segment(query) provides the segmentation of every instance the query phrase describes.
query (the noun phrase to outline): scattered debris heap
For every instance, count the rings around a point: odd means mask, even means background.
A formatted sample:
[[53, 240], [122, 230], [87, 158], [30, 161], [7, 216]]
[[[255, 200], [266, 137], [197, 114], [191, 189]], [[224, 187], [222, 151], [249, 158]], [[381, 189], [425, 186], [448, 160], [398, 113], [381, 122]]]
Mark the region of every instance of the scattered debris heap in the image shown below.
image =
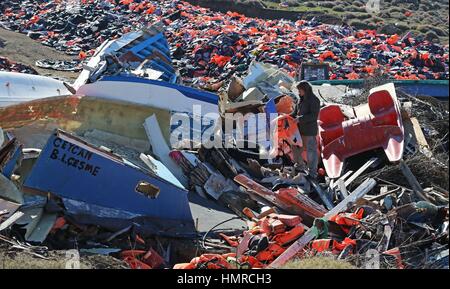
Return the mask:
[[33, 74], [38, 74], [35, 69], [29, 66], [19, 63], [13, 61], [5, 57], [1, 56], [0, 57], [0, 71], [18, 72], [22, 73]]
[[[45, 45], [82, 59], [95, 54], [95, 49], [107, 40], [118, 38], [135, 29], [142, 29], [161, 21], [166, 25], [168, 41], [171, 47], [175, 67], [179, 69], [183, 82], [189, 85], [213, 90], [219, 88], [222, 81], [227, 81], [233, 75], [244, 76], [253, 60], [270, 63], [286, 70], [293, 76], [299, 74], [301, 62], [326, 63], [330, 64], [330, 79], [364, 79], [381, 73], [394, 79], [448, 79], [449, 75], [448, 63], [449, 59], [448, 45], [435, 44], [424, 37], [408, 33], [404, 35], [388, 35], [369, 29], [364, 30], [345, 25], [333, 25], [323, 24], [313, 19], [309, 21], [268, 20], [248, 17], [234, 12], [222, 13], [216, 12], [181, 1], [152, 1], [144, 0], [122, 1], [79, 1], [78, 5], [63, 1], [18, 1], [8, 0], [0, 2], [0, 25], [7, 29], [23, 33]], [[38, 65], [66, 70], [79, 69], [74, 63], [50, 63], [42, 60]]]
[[[250, 198], [259, 203], [257, 207], [235, 202], [226, 203], [240, 216], [247, 221], [248, 229], [238, 236], [220, 235], [231, 250], [223, 254], [205, 254], [194, 258], [188, 263], [177, 264], [174, 268], [282, 268], [286, 265], [318, 255], [328, 254], [339, 260], [346, 260], [357, 267], [368, 268], [448, 268], [448, 104], [403, 94], [397, 98], [394, 85], [388, 83], [371, 89], [367, 102], [353, 107], [336, 103], [329, 99], [325, 100], [319, 116], [320, 137], [320, 149], [324, 167], [319, 169], [321, 176], [318, 181], [311, 179], [308, 172], [292, 163], [292, 157], [285, 157], [292, 151], [283, 146], [273, 161], [265, 162], [248, 152], [231, 149], [224, 151], [214, 149], [209, 153], [198, 150], [197, 167], [188, 167], [185, 171], [196, 188], [202, 184], [205, 192], [209, 194], [208, 184], [214, 176], [198, 181], [197, 176], [202, 167], [210, 165], [218, 169], [223, 177], [232, 179], [240, 186], [239, 194], [246, 193]], [[234, 78], [230, 84], [227, 94], [221, 97], [221, 107], [226, 111], [267, 111], [268, 107], [275, 107], [278, 114], [289, 113], [291, 109], [286, 109], [285, 100], [293, 92], [284, 90], [290, 78], [273, 73], [274, 67], [254, 64], [253, 74], [243, 79]], [[429, 118], [424, 118], [423, 105], [436, 112]], [[271, 81], [270, 92], [277, 91], [272, 98], [263, 88]], [[223, 192], [235, 190], [225, 179]], [[375, 253], [377, 264], [369, 262]], [[284, 142], [291, 148], [297, 144], [290, 142]], [[250, 80], [259, 78], [259, 82], [249, 84]], [[215, 190], [214, 197], [221, 198]]]
[[[319, 149], [322, 160], [317, 179], [311, 177], [307, 169], [294, 161], [293, 151], [303, 145], [294, 139], [299, 136], [297, 125], [287, 121], [297, 94], [292, 88], [293, 78], [275, 66], [254, 62], [245, 78], [234, 77], [220, 98], [218, 108], [222, 122], [216, 122], [216, 130], [220, 132], [231, 112], [251, 112], [276, 113], [278, 147], [269, 151], [269, 157], [261, 158], [260, 152], [265, 146], [273, 148], [273, 142], [250, 146], [248, 131], [231, 139], [232, 146], [192, 146], [187, 149], [170, 148], [158, 122], [163, 120], [163, 112], [150, 117], [144, 112], [140, 128], [148, 138], [146, 143], [123, 135], [98, 130], [108, 119], [93, 120], [97, 106], [101, 109], [111, 105], [137, 112], [139, 106], [77, 95], [51, 98], [7, 106], [0, 110], [0, 122], [2, 126], [0, 158], [0, 234], [3, 248], [7, 243], [13, 251], [21, 250], [37, 258], [47, 259], [54, 250], [78, 249], [82, 255], [108, 255], [121, 260], [130, 268], [282, 268], [286, 264], [325, 254], [359, 267], [402, 268], [448, 268], [448, 105], [426, 98], [413, 97], [397, 91], [392, 83], [383, 84], [372, 88], [366, 96], [357, 96], [367, 101], [355, 106], [344, 105], [324, 97], [319, 117]], [[227, 215], [202, 211], [201, 202], [227, 210]], [[242, 219], [240, 225], [222, 226]], [[109, 124], [110, 129], [119, 129]]]
[[[62, 267], [212, 269], [291, 268], [311, 258], [325, 256], [358, 268], [449, 268], [448, 103], [430, 97], [409, 94], [395, 86], [391, 79], [448, 79], [448, 48], [406, 35], [381, 35], [373, 31], [319, 24], [314, 21], [263, 21], [234, 13], [220, 14], [179, 1], [83, 1], [77, 8], [52, 1], [2, 1], [0, 21], [3, 27], [24, 33], [44, 44], [88, 60], [74, 85], [41, 78], [45, 90], [30, 75], [1, 72], [8, 77], [0, 113], [0, 257], [13, 259], [20, 254], [45, 262], [63, 258]], [[320, 162], [318, 172], [311, 172], [305, 165], [307, 158], [297, 123], [291, 114], [299, 97], [295, 87], [300, 59], [329, 61], [333, 80], [367, 78], [363, 90], [329, 85], [313, 85], [313, 90], [321, 99], [317, 139]], [[181, 138], [174, 138], [180, 115], [193, 124]], [[39, 65], [70, 70], [79, 63], [51, 63], [42, 60]], [[213, 131], [214, 140], [192, 137]], [[252, 115], [263, 116], [253, 123], [247, 117]], [[190, 87], [219, 91], [219, 95]], [[132, 25], [143, 29], [131, 32]], [[198, 119], [207, 126], [196, 126]]]

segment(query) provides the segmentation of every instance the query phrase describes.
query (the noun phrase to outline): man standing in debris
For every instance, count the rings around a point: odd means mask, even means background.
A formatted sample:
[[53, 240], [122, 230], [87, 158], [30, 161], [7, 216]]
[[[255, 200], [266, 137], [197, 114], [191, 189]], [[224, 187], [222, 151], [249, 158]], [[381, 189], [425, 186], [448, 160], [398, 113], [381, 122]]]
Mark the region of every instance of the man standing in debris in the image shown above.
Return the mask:
[[[318, 163], [319, 159], [317, 147], [318, 147], [317, 142], [318, 126], [317, 122], [320, 109], [320, 101], [312, 91], [312, 87], [309, 82], [303, 80], [296, 85], [299, 95], [299, 99], [294, 108], [292, 115], [297, 121], [300, 134], [302, 137], [303, 149], [306, 149], [307, 153], [307, 164], [310, 177], [316, 179], [317, 177]], [[301, 155], [302, 151], [294, 151], [294, 160], [302, 166], [303, 162]]]

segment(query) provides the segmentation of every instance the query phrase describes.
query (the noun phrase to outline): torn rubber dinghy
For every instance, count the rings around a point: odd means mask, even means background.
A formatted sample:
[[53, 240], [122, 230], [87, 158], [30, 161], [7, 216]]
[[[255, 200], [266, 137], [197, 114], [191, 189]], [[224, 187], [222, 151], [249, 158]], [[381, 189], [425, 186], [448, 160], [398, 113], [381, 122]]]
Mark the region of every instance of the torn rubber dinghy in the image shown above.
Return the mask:
[[343, 113], [338, 105], [330, 105], [322, 108], [319, 114], [319, 126], [322, 151], [322, 158], [327, 174], [330, 178], [338, 178], [342, 172], [345, 159], [351, 156], [378, 148], [382, 148], [390, 162], [397, 162], [402, 159], [404, 147], [404, 130], [398, 102], [396, 95], [395, 88], [393, 83], [389, 83], [372, 89], [368, 98], [368, 103], [360, 106], [353, 109], [355, 117], [346, 120]]
[[24, 189], [30, 192], [50, 193], [62, 198], [69, 214], [82, 215], [83, 222], [89, 223], [91, 219], [95, 223], [109, 227], [127, 223], [126, 220], [132, 220], [144, 227], [148, 225], [152, 229], [142, 229], [150, 234], [175, 235], [180, 236], [193, 234], [194, 228], [186, 190], [174, 185], [152, 173], [141, 168], [104, 149], [94, 147], [80, 139], [61, 130], [56, 130], [49, 139], [32, 170], [24, 183]]

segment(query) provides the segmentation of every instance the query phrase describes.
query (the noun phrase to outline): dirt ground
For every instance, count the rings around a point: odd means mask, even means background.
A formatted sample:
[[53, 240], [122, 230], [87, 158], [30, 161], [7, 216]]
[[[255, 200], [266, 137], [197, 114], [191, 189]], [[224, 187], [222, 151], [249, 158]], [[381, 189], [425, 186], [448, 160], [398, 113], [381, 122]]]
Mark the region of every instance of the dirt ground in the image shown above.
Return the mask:
[[78, 77], [79, 72], [66, 72], [44, 69], [36, 67], [35, 62], [41, 59], [66, 60], [72, 60], [72, 57], [67, 55], [52, 48], [43, 45], [38, 42], [33, 40], [26, 35], [10, 31], [0, 28], [0, 56], [4, 56], [12, 60], [32, 67], [41, 75], [57, 78], [71, 82]]

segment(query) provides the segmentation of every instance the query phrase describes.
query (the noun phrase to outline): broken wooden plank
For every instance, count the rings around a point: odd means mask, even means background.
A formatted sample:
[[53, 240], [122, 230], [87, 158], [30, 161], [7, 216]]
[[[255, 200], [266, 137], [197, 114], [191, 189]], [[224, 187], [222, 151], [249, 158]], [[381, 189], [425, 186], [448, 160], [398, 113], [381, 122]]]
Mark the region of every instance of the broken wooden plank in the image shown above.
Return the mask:
[[378, 250], [380, 253], [384, 252], [389, 249], [389, 244], [391, 239], [392, 233], [392, 228], [388, 220], [384, 220], [384, 222], [382, 222], [384, 225], [384, 231], [383, 236], [378, 245]]
[[444, 196], [448, 198], [449, 196], [449, 191], [444, 189], [437, 185], [433, 183], [431, 183], [431, 184], [435, 190], [437, 190], [443, 194], [444, 194]]
[[413, 146], [414, 150], [408, 148], [405, 141], [405, 147], [409, 152], [413, 153], [418, 151], [432, 160], [437, 162], [439, 164], [446, 166], [438, 160], [433, 157], [433, 154], [424, 134], [419, 122], [417, 118], [414, 117], [404, 122], [405, 134], [406, 135], [410, 136], [410, 145]]
[[291, 189], [281, 189], [275, 192], [265, 187], [246, 176], [242, 174], [235, 176], [234, 181], [244, 187], [248, 193], [257, 195], [262, 198], [281, 209], [292, 214], [306, 214], [314, 218], [323, 216], [327, 211], [322, 206], [318, 204], [306, 195], [299, 192], [295, 189], [296, 194], [291, 194]]
[[24, 213], [20, 211], [18, 211], [16, 212], [6, 220], [2, 223], [0, 225], [0, 232], [6, 229], [12, 225], [24, 215]]
[[358, 177], [366, 170], [376, 162], [378, 161], [378, 157], [374, 157], [369, 160], [362, 166], [353, 174], [345, 181], [345, 186], [347, 187]]
[[412, 134], [413, 140], [419, 147], [420, 148], [425, 148], [430, 149], [429, 145], [424, 134], [417, 118], [413, 117], [408, 120], [408, 121], [404, 122], [405, 131], [407, 131]]
[[400, 185], [395, 184], [395, 183], [388, 181], [378, 177], [375, 177], [375, 179], [384, 183], [394, 186], [396, 186], [409, 192], [413, 192], [413, 190]]
[[361, 198], [374, 188], [376, 184], [375, 180], [371, 178], [368, 178], [359, 186], [345, 199], [341, 202], [325, 215], [325, 218], [328, 218], [346, 210], [348, 205], [350, 204], [354, 204], [357, 200]]
[[8, 218], [16, 212], [21, 205], [17, 203], [11, 202], [0, 198], [0, 224], [2, 221], [3, 220]]
[[425, 195], [422, 187], [406, 163], [402, 160], [399, 165], [401, 170], [403, 174], [407, 180], [413, 191], [419, 199], [423, 200], [424, 201], [430, 201]]
[[271, 208], [263, 212], [261, 212], [257, 217], [256, 215], [256, 219], [261, 219], [273, 213], [277, 213], [277, 211], [275, 207], [271, 207]]
[[0, 173], [0, 197], [3, 199], [11, 201], [15, 203], [22, 204], [24, 203], [22, 191], [18, 189], [16, 185], [9, 179], [4, 176], [4, 175]]
[[46, 260], [50, 260], [50, 258], [44, 256], [33, 251], [33, 249], [41, 249], [46, 247], [30, 246], [26, 244], [23, 244], [15, 240], [2, 235], [0, 235], [0, 240], [10, 244], [13, 246], [11, 248], [19, 249], [22, 250], [27, 253], [31, 254], [35, 256]]
[[383, 209], [380, 205], [363, 197], [356, 201], [355, 205], [359, 207], [363, 206], [367, 206], [373, 208], [374, 210], [378, 210], [382, 211]]
[[248, 248], [249, 242], [251, 238], [253, 235], [247, 231], [244, 231], [243, 236], [243, 237], [239, 243], [239, 244], [236, 250], [237, 252], [236, 254], [237, 258], [238, 258], [244, 254], [244, 253]]
[[[402, 188], [399, 187], [388, 191], [383, 192], [379, 195], [371, 197], [366, 200], [370, 201], [376, 201], [381, 199], [387, 196], [397, 192]], [[387, 187], [382, 187], [385, 188], [387, 189]]]
[[[366, 194], [376, 186], [376, 182], [373, 178], [368, 178], [359, 186], [345, 199], [336, 206], [325, 215], [323, 219], [329, 220], [333, 216], [341, 212], [345, 211], [348, 207]], [[310, 242], [316, 237], [315, 230], [314, 227], [310, 229], [300, 238], [289, 247], [268, 266], [268, 268], [277, 268], [283, 265], [295, 256]]]
[[[342, 176], [337, 180], [342, 180], [344, 181], [354, 172], [350, 170], [348, 171]], [[333, 189], [337, 186], [337, 182], [333, 180], [332, 179], [333, 183], [330, 184], [330, 188]]]
[[341, 179], [339, 179], [338, 182], [338, 187], [340, 192], [344, 198], [344, 200], [347, 196], [348, 198], [348, 193], [345, 183], [345, 181]]
[[318, 194], [323, 203], [328, 210], [331, 210], [334, 206], [328, 195], [326, 193], [320, 186], [316, 181], [308, 177], [307, 178], [308, 180]]

